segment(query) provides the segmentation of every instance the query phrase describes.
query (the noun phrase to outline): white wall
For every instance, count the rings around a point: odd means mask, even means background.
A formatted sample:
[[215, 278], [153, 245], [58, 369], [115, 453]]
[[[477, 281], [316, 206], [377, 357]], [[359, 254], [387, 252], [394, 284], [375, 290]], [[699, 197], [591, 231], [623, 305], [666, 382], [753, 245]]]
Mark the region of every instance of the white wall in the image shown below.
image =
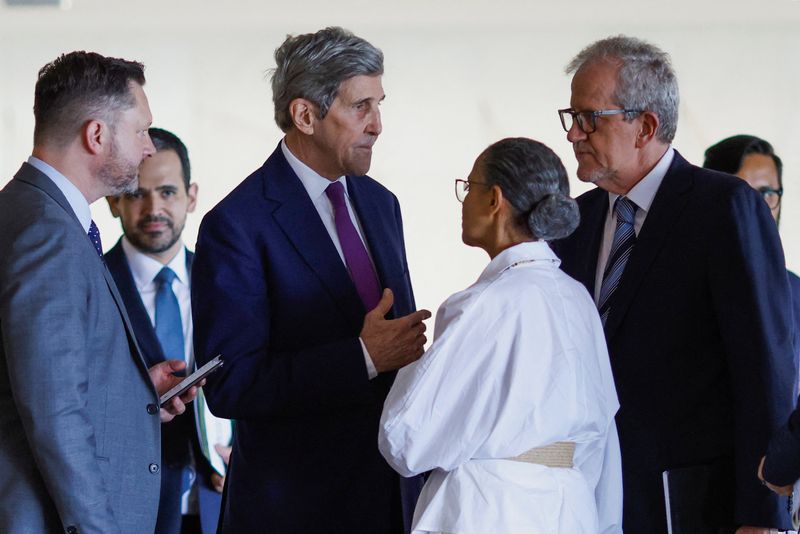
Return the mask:
[[[555, 110], [569, 105], [569, 78], [563, 74], [563, 67], [582, 46], [609, 34], [624, 33], [648, 39], [671, 53], [679, 77], [682, 100], [676, 148], [692, 162], [701, 163], [704, 149], [717, 140], [736, 133], [751, 133], [769, 139], [785, 161], [785, 196], [781, 228], [789, 266], [800, 271], [800, 107], [797, 103], [800, 90], [800, 1], [766, 0], [758, 8], [743, 0], [724, 3], [680, 0], [667, 3], [629, 0], [603, 3], [579, 0], [543, 4], [521, 1], [382, 2], [361, 0], [323, 1], [283, 6], [248, 0], [215, 4], [191, 0], [120, 2], [116, 0], [74, 0], [70, 11], [0, 9], [0, 186], [7, 182], [31, 150], [33, 90], [37, 69], [63, 52], [83, 48], [145, 62], [148, 92], [155, 125], [174, 131], [187, 143], [200, 193], [198, 212], [188, 220], [185, 239], [192, 247], [202, 214], [266, 159], [281, 137], [272, 119], [271, 93], [265, 73], [273, 65], [272, 52], [287, 35], [335, 24], [345, 26], [382, 48], [386, 56], [384, 132], [375, 149], [371, 174], [397, 193], [403, 207], [408, 253], [419, 306], [434, 310], [447, 295], [473, 282], [487, 261], [483, 252], [460, 244], [460, 207], [453, 195], [453, 178], [466, 177], [476, 156], [485, 146], [505, 136], [529, 136], [547, 143], [560, 155], [572, 176], [576, 165]], [[107, 249], [121, 233], [102, 200], [92, 207]], [[574, 180], [574, 194], [587, 188]]]

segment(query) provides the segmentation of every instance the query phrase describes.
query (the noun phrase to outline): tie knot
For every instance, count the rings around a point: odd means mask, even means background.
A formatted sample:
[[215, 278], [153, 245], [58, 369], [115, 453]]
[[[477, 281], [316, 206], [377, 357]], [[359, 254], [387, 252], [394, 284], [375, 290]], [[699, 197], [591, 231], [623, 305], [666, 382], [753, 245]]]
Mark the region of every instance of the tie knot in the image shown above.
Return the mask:
[[620, 195], [615, 202], [615, 211], [618, 221], [633, 225], [635, 220], [635, 213], [638, 208], [635, 203], [626, 197]]
[[338, 207], [344, 205], [344, 187], [342, 183], [337, 180], [329, 185], [326, 189], [326, 194], [332, 203], [334, 207]]
[[159, 285], [160, 288], [165, 285], [170, 286], [177, 276], [169, 267], [165, 267], [156, 275], [155, 280]]

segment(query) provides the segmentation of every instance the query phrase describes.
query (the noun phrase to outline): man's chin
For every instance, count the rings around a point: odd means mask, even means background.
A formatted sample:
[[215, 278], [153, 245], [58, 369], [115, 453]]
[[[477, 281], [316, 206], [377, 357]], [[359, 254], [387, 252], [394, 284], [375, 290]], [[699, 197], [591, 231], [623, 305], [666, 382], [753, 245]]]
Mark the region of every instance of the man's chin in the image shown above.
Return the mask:
[[159, 254], [168, 250], [177, 240], [163, 238], [163, 232], [158, 232], [158, 238], [154, 238], [142, 237], [141, 235], [133, 237], [128, 235], [128, 239], [135, 248], [141, 252], [148, 254]]
[[363, 159], [359, 161], [354, 161], [349, 167], [346, 174], [352, 176], [362, 176], [366, 175], [369, 171], [371, 164], [371, 158], [364, 161]]
[[586, 183], [596, 184], [606, 178], [610, 173], [605, 169], [583, 169], [579, 166], [576, 173], [579, 180]]
[[114, 192], [109, 196], [117, 196], [134, 193], [138, 189], [139, 185], [138, 174], [125, 177], [120, 179], [112, 185]]

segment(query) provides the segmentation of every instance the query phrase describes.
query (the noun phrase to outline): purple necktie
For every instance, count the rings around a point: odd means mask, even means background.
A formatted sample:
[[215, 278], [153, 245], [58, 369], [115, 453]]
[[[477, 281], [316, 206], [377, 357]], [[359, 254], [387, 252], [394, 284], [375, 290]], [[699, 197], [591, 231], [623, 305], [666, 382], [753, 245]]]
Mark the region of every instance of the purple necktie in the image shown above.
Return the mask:
[[365, 247], [357, 232], [349, 215], [344, 196], [344, 187], [339, 181], [330, 184], [325, 191], [333, 206], [336, 229], [349, 274], [355, 285], [357, 291], [367, 311], [372, 310], [377, 304], [381, 296], [381, 288], [376, 274]]
[[99, 230], [94, 221], [92, 220], [88, 231], [88, 235], [99, 257], [103, 260], [103, 253], [100, 235]]

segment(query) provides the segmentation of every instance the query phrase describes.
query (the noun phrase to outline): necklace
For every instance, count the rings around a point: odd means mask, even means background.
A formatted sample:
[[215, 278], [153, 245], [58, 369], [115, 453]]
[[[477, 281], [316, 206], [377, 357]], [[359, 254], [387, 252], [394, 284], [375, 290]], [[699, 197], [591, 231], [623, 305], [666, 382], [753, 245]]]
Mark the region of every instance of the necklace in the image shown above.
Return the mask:
[[549, 261], [550, 263], [554, 263], [558, 260], [548, 259], [550, 260], [538, 259], [529, 259], [527, 260], [521, 260], [513, 263], [504, 268], [501, 272], [501, 274], [510, 269], [526, 264], [534, 263], [538, 261]]

